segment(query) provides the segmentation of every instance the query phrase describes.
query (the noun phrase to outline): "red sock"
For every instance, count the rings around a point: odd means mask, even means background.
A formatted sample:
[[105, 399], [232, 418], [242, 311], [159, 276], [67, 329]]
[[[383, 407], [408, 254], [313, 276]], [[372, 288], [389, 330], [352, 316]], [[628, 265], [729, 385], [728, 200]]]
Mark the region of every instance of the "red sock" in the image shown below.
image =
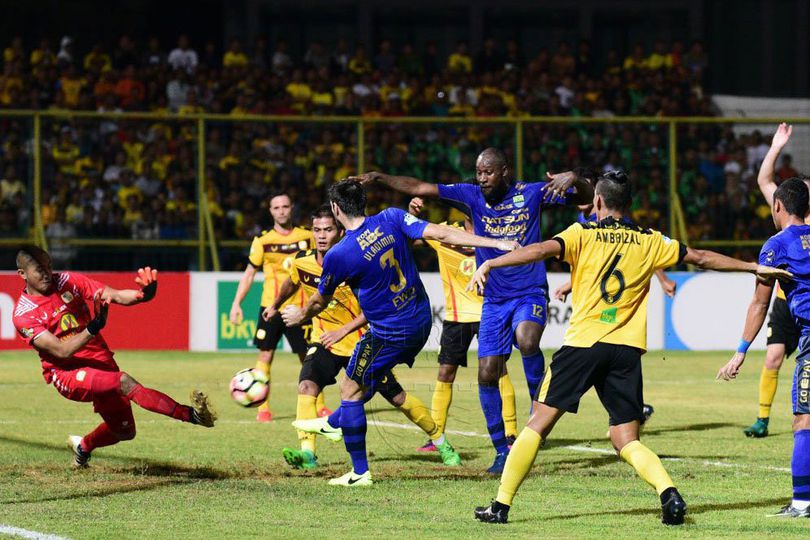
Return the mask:
[[190, 422], [190, 413], [191, 409], [187, 406], [181, 405], [168, 396], [156, 390], [144, 387], [138, 383], [126, 396], [141, 407], [150, 411], [161, 414], [186, 422]]
[[114, 433], [112, 431], [106, 423], [101, 423], [95, 430], [83, 437], [81, 444], [83, 450], [88, 453], [92, 452], [96, 448], [113, 445], [120, 441], [119, 437]]

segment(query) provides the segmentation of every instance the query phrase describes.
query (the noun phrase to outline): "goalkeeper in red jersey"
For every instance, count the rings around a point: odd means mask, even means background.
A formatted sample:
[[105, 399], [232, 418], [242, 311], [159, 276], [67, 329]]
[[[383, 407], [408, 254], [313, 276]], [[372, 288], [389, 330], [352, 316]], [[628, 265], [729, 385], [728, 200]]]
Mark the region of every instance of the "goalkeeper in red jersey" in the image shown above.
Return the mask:
[[[85, 437], [69, 436], [69, 443], [74, 455], [74, 464], [77, 468], [86, 466], [94, 449], [134, 438], [136, 431], [130, 401], [148, 410], [183, 421], [212, 428], [216, 417], [209, 407], [207, 396], [198, 390], [191, 393], [192, 406], [181, 405], [165, 394], [143, 386], [127, 373], [120, 370], [106, 342], [100, 334], [106, 323], [109, 304], [132, 305], [151, 300], [157, 292], [157, 271], [150, 268], [139, 269], [135, 280], [141, 289], [117, 290], [75, 272], [53, 273], [49, 254], [36, 246], [26, 246], [19, 250], [16, 257], [17, 271], [25, 286], [14, 308], [13, 321], [18, 332], [39, 354], [46, 383], [53, 385], [61, 395], [73, 401], [92, 402], [95, 410], [104, 421]], [[91, 313], [87, 302], [92, 302], [95, 310]]]

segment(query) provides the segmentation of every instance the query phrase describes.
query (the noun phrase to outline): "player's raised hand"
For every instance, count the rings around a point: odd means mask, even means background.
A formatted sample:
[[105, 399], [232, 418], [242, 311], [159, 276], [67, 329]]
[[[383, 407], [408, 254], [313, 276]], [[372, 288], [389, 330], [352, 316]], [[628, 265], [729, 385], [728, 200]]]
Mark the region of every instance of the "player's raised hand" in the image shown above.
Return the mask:
[[757, 267], [756, 274], [759, 279], [766, 282], [772, 282], [774, 280], [793, 281], [793, 274], [781, 268], [777, 268], [764, 265], [758, 265]]
[[286, 326], [295, 326], [301, 324], [303, 321], [303, 311], [300, 307], [291, 305], [285, 308], [281, 313], [282, 319]]
[[778, 127], [776, 132], [773, 137], [771, 147], [777, 149], [781, 150], [785, 146], [789, 140], [792, 133], [792, 126], [785, 123], [781, 123]]
[[157, 270], [147, 266], [147, 267], [138, 269], [135, 281], [141, 288], [141, 294], [138, 301], [147, 302], [155, 297], [157, 289], [157, 280], [158, 272]]
[[728, 363], [721, 368], [716, 377], [717, 380], [724, 380], [729, 381], [736, 378], [745, 360], [745, 353], [736, 352]]
[[540, 188], [544, 193], [544, 200], [552, 200], [564, 197], [567, 191], [573, 184], [576, 179], [576, 174], [570, 171], [566, 172], [553, 174], [547, 171], [547, 176], [548, 182]]
[[229, 321], [233, 324], [237, 326], [242, 324], [243, 318], [243, 313], [242, 309], [240, 305], [234, 304], [231, 308], [229, 315]]
[[375, 171], [372, 171], [348, 177], [349, 180], [353, 180], [358, 182], [362, 185], [370, 184], [378, 180], [383, 174]]
[[477, 268], [466, 288], [467, 291], [476, 291], [483, 296], [484, 293], [484, 289], [487, 278], [490, 271], [490, 266], [486, 260], [484, 263]]
[[94, 318], [87, 324], [86, 329], [91, 335], [96, 336], [103, 329], [106, 324], [110, 302], [110, 300], [104, 298], [102, 294], [97, 294], [94, 298]]
[[419, 197], [415, 197], [410, 200], [408, 207], [408, 212], [414, 216], [418, 216], [424, 208], [424, 201]]

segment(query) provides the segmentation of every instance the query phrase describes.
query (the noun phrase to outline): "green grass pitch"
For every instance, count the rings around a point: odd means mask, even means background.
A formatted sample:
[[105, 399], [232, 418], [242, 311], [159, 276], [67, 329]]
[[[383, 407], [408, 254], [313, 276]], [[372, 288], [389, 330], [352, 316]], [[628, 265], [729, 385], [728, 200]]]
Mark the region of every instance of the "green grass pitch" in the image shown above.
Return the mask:
[[[676, 530], [660, 525], [658, 497], [631, 469], [614, 456], [606, 436], [607, 418], [593, 391], [584, 398], [578, 414], [563, 417], [516, 498], [507, 526], [480, 524], [472, 518], [472, 507], [490, 502], [499, 482], [483, 472], [493, 458], [478, 401], [474, 369], [460, 369], [448, 423], [449, 437], [465, 460], [461, 468], [443, 468], [437, 455], [414, 452], [426, 439], [421, 433], [402, 427], [408, 421], [379, 397], [368, 404], [370, 465], [376, 484], [368, 489], [345, 489], [326, 486], [326, 480], [347, 471], [350, 463], [342, 445], [319, 439], [320, 468], [314, 474], [290, 470], [281, 458], [281, 448], [298, 444], [290, 422], [294, 418], [298, 363], [290, 354], [280, 354], [273, 367], [272, 424], [254, 423], [255, 410], [243, 409], [231, 402], [226, 388], [233, 373], [254, 363], [253, 354], [118, 353], [118, 363], [138, 380], [184, 401], [194, 386], [210, 393], [221, 419], [212, 431], [184, 424], [135, 408], [137, 439], [95, 452], [89, 470], [73, 471], [65, 442], [68, 434], [85, 434], [99, 422], [89, 404], [68, 402], [42, 382], [34, 352], [0, 354], [0, 524], [76, 539], [136, 538], [140, 539], [263, 538], [469, 538], [484, 535], [501, 538], [717, 537], [809, 537], [810, 521], [765, 518], [790, 500], [791, 413], [789, 393], [793, 362], [788, 359], [782, 371], [768, 439], [745, 439], [741, 430], [754, 420], [757, 410], [757, 385], [763, 354], [752, 354], [738, 382], [715, 382], [715, 372], [730, 356], [724, 353], [674, 353], [657, 351], [644, 356], [645, 397], [657, 410], [641, 439], [661, 456], [689, 506], [688, 524]], [[405, 388], [429, 404], [436, 372], [435, 355], [425, 353], [413, 368], [396, 370]], [[518, 396], [518, 426], [525, 422], [529, 403], [518, 355], [509, 363]], [[339, 391], [334, 387], [327, 389], [327, 404], [337, 407]]]

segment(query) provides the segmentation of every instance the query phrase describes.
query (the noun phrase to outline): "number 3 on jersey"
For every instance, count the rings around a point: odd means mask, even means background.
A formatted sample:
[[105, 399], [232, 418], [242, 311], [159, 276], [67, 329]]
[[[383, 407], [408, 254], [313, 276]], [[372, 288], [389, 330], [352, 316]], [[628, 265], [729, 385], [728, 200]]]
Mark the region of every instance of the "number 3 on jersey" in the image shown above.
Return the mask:
[[[602, 300], [609, 304], [613, 304], [620, 299], [625, 289], [625, 281], [623, 273], [617, 269], [618, 264], [622, 256], [621, 254], [617, 254], [601, 279], [600, 286], [601, 296]], [[608, 292], [608, 285], [611, 278], [615, 278], [618, 283], [618, 290], [613, 293]]]
[[394, 256], [394, 250], [389, 248], [380, 258], [380, 266], [384, 269], [388, 266], [395, 269], [399, 281], [388, 286], [392, 293], [396, 293], [402, 290], [406, 287], [406, 280], [403, 274], [398, 261]]

